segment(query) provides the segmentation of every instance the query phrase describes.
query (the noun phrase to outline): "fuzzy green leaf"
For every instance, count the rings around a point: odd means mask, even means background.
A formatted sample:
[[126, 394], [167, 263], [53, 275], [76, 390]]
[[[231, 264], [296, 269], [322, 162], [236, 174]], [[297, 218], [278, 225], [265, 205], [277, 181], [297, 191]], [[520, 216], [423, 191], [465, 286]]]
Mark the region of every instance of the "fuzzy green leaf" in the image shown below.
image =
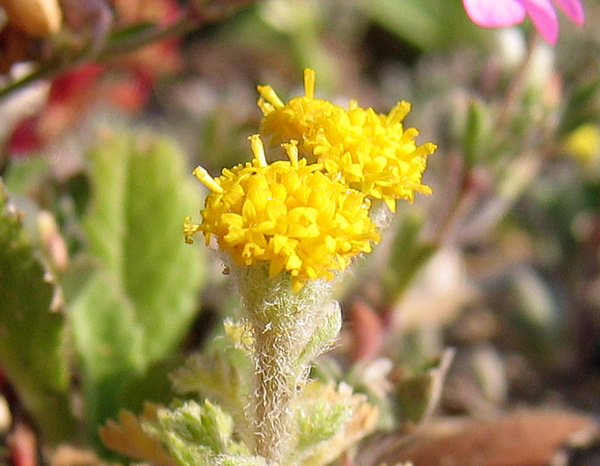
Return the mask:
[[92, 265], [87, 282], [75, 274], [66, 280], [67, 298], [71, 311], [76, 348], [81, 359], [86, 391], [87, 408], [91, 429], [109, 417], [115, 416], [119, 408], [131, 408], [122, 402], [127, 398], [123, 392], [128, 376], [143, 377], [149, 367], [170, 357], [183, 338], [196, 311], [196, 299], [203, 280], [202, 248], [186, 245], [183, 240], [182, 223], [184, 217], [198, 211], [201, 205], [202, 197], [180, 151], [167, 139], [145, 133], [134, 136], [105, 132], [100, 142], [89, 156], [92, 191], [89, 210], [84, 219]]
[[181, 465], [232, 466], [244, 465], [251, 466], [262, 466], [267, 464], [263, 459], [251, 455], [245, 444], [233, 441], [232, 436], [234, 427], [232, 418], [218, 406], [206, 401], [202, 405], [190, 400], [174, 410], [163, 409], [158, 411], [158, 424], [149, 426], [169, 450], [171, 454]]
[[297, 414], [298, 430], [297, 446], [292, 463], [310, 466], [322, 466], [329, 464], [365, 436], [373, 431], [376, 425], [378, 416], [378, 410], [367, 403], [365, 395], [354, 394], [351, 387], [343, 383], [338, 386], [314, 381], [308, 384], [298, 400]]
[[244, 408], [250, 386], [248, 379], [251, 373], [250, 361], [242, 349], [221, 346], [215, 345], [212, 351], [207, 355], [198, 354], [190, 356], [186, 361], [185, 365], [172, 373], [170, 375], [175, 390], [180, 393], [195, 393], [208, 398], [217, 402], [231, 413], [236, 419], [243, 418]]
[[340, 306], [336, 301], [332, 301], [329, 307], [323, 310], [320, 323], [311, 336], [305, 347], [303, 348], [298, 361], [298, 365], [308, 365], [318, 356], [331, 347], [338, 336], [340, 332], [342, 324], [342, 316]]
[[308, 447], [330, 439], [347, 423], [353, 413], [352, 407], [344, 403], [334, 403], [325, 399], [312, 400], [314, 401], [309, 407], [303, 406], [304, 409], [300, 411], [298, 420], [300, 429], [299, 448], [302, 450]]
[[177, 435], [186, 441], [200, 445], [212, 452], [219, 453], [227, 453], [233, 429], [233, 422], [230, 416], [223, 411], [217, 406], [207, 401], [202, 406], [191, 400], [174, 411], [163, 410], [159, 411], [158, 416], [161, 425], [168, 431]]
[[109, 135], [91, 154], [92, 180], [95, 190], [95, 203], [85, 222], [91, 245], [92, 254], [99, 258], [120, 283], [135, 312], [135, 320], [142, 326], [144, 354], [148, 362], [161, 359], [176, 347], [194, 314], [197, 294], [203, 277], [201, 249], [183, 243], [182, 219], [201, 208], [201, 197], [195, 181], [187, 169], [184, 157], [170, 140], [142, 134], [135, 137]]
[[39, 261], [22, 227], [22, 215], [10, 204], [4, 186], [0, 182], [0, 366], [17, 391], [25, 406], [39, 426], [44, 437], [51, 442], [65, 439], [72, 435], [74, 426], [68, 394], [69, 380], [67, 359], [63, 353], [64, 335], [63, 315], [57, 310], [51, 310], [55, 288], [48, 278], [47, 272]]
[[114, 417], [121, 406], [122, 392], [128, 377], [140, 374], [143, 369], [142, 331], [135, 320], [135, 310], [127, 300], [117, 282], [107, 273], [97, 272], [87, 283], [71, 306], [71, 322], [82, 367], [85, 398], [85, 408], [91, 436], [96, 436], [96, 427], [109, 417]]

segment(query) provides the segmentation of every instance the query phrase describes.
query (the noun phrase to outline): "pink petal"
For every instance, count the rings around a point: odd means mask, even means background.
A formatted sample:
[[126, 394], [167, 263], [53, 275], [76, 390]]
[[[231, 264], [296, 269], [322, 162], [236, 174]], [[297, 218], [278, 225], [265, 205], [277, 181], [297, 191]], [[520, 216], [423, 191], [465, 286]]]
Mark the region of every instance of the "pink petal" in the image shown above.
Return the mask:
[[571, 21], [579, 25], [583, 24], [585, 20], [585, 16], [584, 12], [583, 7], [580, 0], [554, 0], [555, 2], [567, 16]]
[[531, 19], [535, 27], [546, 41], [553, 45], [556, 44], [558, 36], [558, 20], [553, 6], [550, 0], [522, 0], [523, 6], [525, 7], [527, 14]]
[[466, 11], [471, 20], [476, 24], [483, 27], [502, 27], [514, 25], [523, 21], [526, 13], [521, 1], [517, 0], [463, 0], [463, 4]]

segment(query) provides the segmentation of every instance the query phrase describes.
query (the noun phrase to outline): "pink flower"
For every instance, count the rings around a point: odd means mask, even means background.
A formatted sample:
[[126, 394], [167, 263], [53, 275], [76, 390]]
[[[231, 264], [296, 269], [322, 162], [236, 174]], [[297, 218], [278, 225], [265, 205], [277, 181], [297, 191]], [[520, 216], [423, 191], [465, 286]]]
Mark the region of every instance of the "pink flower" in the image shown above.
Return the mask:
[[[510, 26], [521, 23], [528, 14], [536, 28], [546, 41], [553, 45], [557, 42], [558, 34], [558, 19], [551, 0], [463, 0], [464, 7], [471, 20], [479, 26], [492, 28]], [[580, 0], [553, 0], [571, 21], [579, 25], [584, 23], [584, 12]]]

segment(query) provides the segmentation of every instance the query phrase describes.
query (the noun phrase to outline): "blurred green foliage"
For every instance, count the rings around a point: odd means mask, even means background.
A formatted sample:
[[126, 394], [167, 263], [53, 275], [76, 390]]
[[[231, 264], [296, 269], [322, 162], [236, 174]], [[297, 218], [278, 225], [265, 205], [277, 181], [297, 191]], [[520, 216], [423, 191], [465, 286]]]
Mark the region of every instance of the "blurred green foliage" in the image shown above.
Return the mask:
[[51, 442], [65, 441], [75, 434], [75, 426], [70, 407], [70, 387], [69, 366], [65, 344], [66, 338], [62, 305], [57, 301], [59, 289], [34, 248], [22, 224], [23, 212], [18, 210], [8, 197], [8, 192], [0, 180], [0, 367], [18, 392], [25, 407], [35, 418], [44, 438]]
[[[202, 194], [187, 171], [186, 158], [169, 138], [143, 131], [129, 134], [117, 134], [107, 131], [89, 154], [86, 186], [91, 186], [91, 193], [76, 183], [75, 189], [54, 196], [57, 200], [52, 206], [64, 205], [66, 196], [83, 193], [90, 199], [64, 219], [65, 227], [80, 220], [81, 226], [70, 232], [79, 237], [73, 248], [74, 260], [52, 275], [40, 258], [53, 262], [41, 244], [29, 240], [22, 224], [29, 215], [29, 230], [36, 231], [36, 208], [26, 203], [27, 212], [20, 212], [8, 201], [6, 188], [2, 187], [0, 298], [0, 365], [45, 436], [50, 441], [75, 440], [75, 422], [72, 414], [71, 367], [76, 364], [83, 389], [85, 417], [81, 420], [88, 428], [88, 437], [97, 440], [97, 427], [124, 407], [138, 409], [145, 399], [160, 400], [169, 398], [168, 372], [174, 368], [175, 356], [198, 310], [197, 296], [204, 283], [204, 249], [199, 245], [186, 245], [183, 240], [182, 221], [186, 214], [200, 210]], [[40, 170], [25, 170], [31, 163], [18, 164], [10, 185], [17, 189], [30, 189], [32, 180], [41, 183]], [[72, 199], [73, 205], [80, 205], [83, 199]], [[54, 299], [59, 309], [50, 309]]]
[[465, 14], [461, 1], [443, 0], [430, 0], [426, 1], [414, 0], [374, 0], [363, 2], [361, 7], [370, 18], [375, 22], [404, 40], [408, 43], [422, 51], [429, 51], [449, 48], [465, 42], [482, 42], [485, 38], [484, 33], [469, 20]]
[[90, 266], [87, 282], [76, 289], [65, 284], [71, 291], [67, 297], [76, 349], [81, 360], [87, 415], [92, 431], [107, 418], [115, 415], [126, 396], [123, 391], [129, 378], [143, 375], [150, 366], [171, 356], [183, 339], [197, 310], [196, 301], [197, 294], [204, 281], [202, 251], [198, 248], [185, 245], [182, 238], [181, 222], [185, 215], [199, 209], [201, 197], [191, 177], [186, 176], [185, 160], [172, 141], [142, 132], [136, 135], [107, 134], [89, 154], [90, 176], [93, 192], [89, 210], [83, 220], [89, 243]]

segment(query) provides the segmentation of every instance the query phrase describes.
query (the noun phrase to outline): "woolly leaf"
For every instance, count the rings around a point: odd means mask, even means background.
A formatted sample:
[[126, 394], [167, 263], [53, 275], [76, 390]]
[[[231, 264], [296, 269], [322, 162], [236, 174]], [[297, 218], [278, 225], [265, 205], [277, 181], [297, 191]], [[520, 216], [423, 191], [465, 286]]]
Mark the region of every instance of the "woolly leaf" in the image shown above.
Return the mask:
[[202, 249], [183, 244], [182, 219], [201, 207], [201, 197], [194, 182], [185, 165], [184, 157], [171, 141], [146, 134], [131, 137], [108, 134], [90, 155], [92, 182], [94, 189], [94, 204], [85, 221], [92, 254], [101, 260], [108, 270], [117, 280], [134, 309], [135, 320], [142, 328], [144, 356], [148, 362], [159, 360], [174, 349], [181, 339], [195, 312], [196, 296], [203, 278], [201, 255]]
[[131, 398], [124, 390], [136, 390], [136, 386], [126, 383], [130, 377], [144, 377], [148, 368], [169, 358], [183, 338], [196, 311], [196, 298], [203, 280], [202, 249], [184, 244], [181, 222], [185, 216], [200, 208], [202, 199], [180, 153], [169, 140], [142, 132], [134, 136], [118, 135], [106, 131], [89, 157], [92, 193], [84, 224], [89, 246], [88, 255], [81, 262], [86, 263], [85, 279], [75, 269], [65, 281], [76, 349], [81, 360], [88, 425], [92, 434], [107, 418], [115, 417], [120, 408], [132, 408], [123, 402]]
[[328, 440], [336, 434], [348, 420], [352, 414], [352, 408], [344, 403], [331, 403], [327, 400], [323, 399], [314, 399], [311, 404], [310, 409], [304, 409], [299, 413], [300, 439], [299, 449], [303, 449], [323, 441]]
[[336, 301], [332, 301], [323, 312], [320, 323], [311, 336], [305, 347], [303, 349], [298, 360], [298, 364], [304, 365], [308, 365], [318, 356], [331, 347], [338, 336], [340, 332], [342, 324], [342, 316], [340, 306]]
[[69, 378], [67, 360], [63, 353], [64, 335], [63, 314], [51, 307], [56, 289], [42, 264], [38, 261], [36, 253], [22, 227], [22, 214], [9, 203], [7, 194], [0, 180], [0, 367], [18, 393], [25, 406], [39, 426], [44, 437], [50, 441], [64, 440], [72, 435], [74, 426], [68, 394]]
[[216, 405], [206, 401], [203, 406], [192, 401], [186, 403], [179, 408], [173, 411], [162, 410], [159, 414], [159, 420], [162, 426], [167, 430], [180, 436], [183, 440], [201, 445], [212, 452], [219, 453], [226, 453], [228, 449], [228, 445], [233, 431], [233, 422], [231, 418]]
[[155, 426], [155, 431], [180, 465], [232, 466], [242, 465], [253, 466], [265, 466], [266, 462], [262, 459], [251, 455], [247, 446], [232, 439], [234, 425], [232, 418], [216, 405], [206, 401], [202, 405], [190, 400], [174, 410], [163, 409], [158, 412], [158, 422]]
[[206, 355], [197, 354], [189, 357], [184, 366], [173, 372], [170, 376], [175, 390], [180, 393], [196, 393], [215, 401], [225, 408], [236, 418], [243, 417], [244, 405], [249, 387], [247, 382], [250, 372], [250, 361], [241, 349], [233, 348], [223, 348], [215, 347], [211, 353]]
[[298, 446], [294, 464], [300, 464], [308, 466], [317, 466], [329, 464], [359, 440], [373, 431], [376, 427], [378, 416], [378, 410], [367, 403], [365, 395], [353, 394], [351, 387], [345, 384], [340, 384], [337, 388], [332, 384], [325, 384], [314, 381], [309, 384], [303, 392], [298, 402]]
[[173, 466], [177, 464], [161, 444], [160, 441], [143, 428], [143, 422], [157, 422], [157, 417], [156, 413], [159, 406], [147, 403], [144, 408], [144, 412], [139, 418], [130, 412], [123, 410], [119, 413], [119, 423], [109, 420], [104, 426], [100, 427], [100, 435], [105, 445], [115, 451], [139, 460], [147, 461], [157, 466]]

